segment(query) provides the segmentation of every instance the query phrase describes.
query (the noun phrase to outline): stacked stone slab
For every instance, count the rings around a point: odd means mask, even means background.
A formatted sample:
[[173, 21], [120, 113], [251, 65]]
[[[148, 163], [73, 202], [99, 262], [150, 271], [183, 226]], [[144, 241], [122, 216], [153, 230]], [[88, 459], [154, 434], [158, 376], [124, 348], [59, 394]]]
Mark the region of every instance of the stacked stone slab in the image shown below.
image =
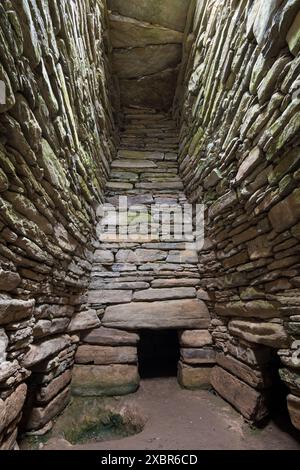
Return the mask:
[[218, 351], [217, 366], [212, 375], [212, 383], [216, 390], [248, 419], [258, 420], [265, 415], [270, 380], [266, 371], [271, 370], [270, 362], [275, 353], [279, 354], [282, 363], [280, 375], [289, 388], [288, 406], [292, 422], [299, 429], [300, 411], [299, 364], [300, 314], [299, 306], [300, 200], [299, 192], [300, 144], [299, 58], [300, 44], [299, 1], [270, 0], [211, 2], [197, 1], [192, 31], [186, 42], [186, 49], [190, 48], [183, 87], [178, 88], [178, 111], [182, 110], [179, 166], [186, 193], [191, 200], [205, 203], [207, 207], [206, 227], [207, 243], [200, 254], [201, 285], [209, 294], [208, 304], [213, 318], [213, 338]]
[[33, 431], [46, 425], [67, 404], [76, 338], [65, 333], [73, 316], [82, 315], [86, 309], [86, 300], [83, 294], [88, 284], [93, 248], [90, 242], [94, 229], [95, 207], [101, 201], [114, 148], [114, 128], [110, 95], [111, 85], [105, 37], [107, 26], [105, 3], [99, 0], [70, 2], [66, 0], [58, 1], [13, 0], [0, 3], [0, 71], [1, 91], [5, 90], [5, 96], [0, 95], [0, 449], [14, 449], [23, 407], [26, 401], [26, 416], [21, 425]]
[[[97, 328], [81, 332], [81, 342], [76, 353], [73, 380], [73, 392], [80, 395], [111, 395], [128, 393], [136, 390], [139, 383], [137, 350], [138, 332], [146, 328], [151, 330], [177, 329], [180, 336], [181, 348], [181, 361], [179, 367], [179, 381], [183, 386], [194, 388], [209, 385], [209, 373], [215, 361], [211, 337], [208, 331], [210, 322], [207, 308], [201, 298], [206, 294], [198, 290], [200, 279], [197, 266], [198, 260], [196, 248], [188, 249], [189, 243], [182, 236], [172, 241], [162, 230], [162, 226], [156, 223], [154, 234], [133, 234], [129, 240], [118, 241], [112, 232], [99, 233], [100, 239], [96, 241], [91, 281], [88, 294], [90, 313], [98, 324]], [[131, 214], [137, 209], [139, 204], [144, 204], [144, 215], [157, 223], [158, 203], [183, 206], [186, 202], [181, 181], [178, 175], [175, 132], [175, 126], [168, 115], [142, 110], [128, 109], [125, 116], [125, 129], [121, 136], [121, 147], [113, 163], [106, 193], [106, 202], [117, 208], [120, 196], [127, 196]], [[105, 215], [100, 221], [103, 225], [112, 223], [112, 217]], [[87, 330], [84, 321], [80, 330]], [[190, 245], [194, 239], [191, 232]]]

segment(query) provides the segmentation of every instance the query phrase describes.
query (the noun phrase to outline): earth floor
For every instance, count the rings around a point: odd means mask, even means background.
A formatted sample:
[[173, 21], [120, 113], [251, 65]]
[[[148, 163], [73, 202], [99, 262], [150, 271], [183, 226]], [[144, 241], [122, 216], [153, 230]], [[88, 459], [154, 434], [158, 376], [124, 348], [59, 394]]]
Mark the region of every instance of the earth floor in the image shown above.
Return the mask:
[[180, 388], [175, 378], [143, 379], [139, 390], [136, 394], [126, 397], [124, 402], [133, 400], [140, 411], [147, 419], [146, 425], [141, 433], [129, 437], [102, 442], [91, 442], [87, 444], [72, 446], [66, 441], [56, 438], [50, 439], [43, 448], [50, 450], [172, 450], [287, 450], [300, 450], [300, 434], [292, 426], [289, 421], [288, 416], [281, 412], [270, 420], [262, 429], [253, 428], [228, 404], [210, 391], [190, 391]]

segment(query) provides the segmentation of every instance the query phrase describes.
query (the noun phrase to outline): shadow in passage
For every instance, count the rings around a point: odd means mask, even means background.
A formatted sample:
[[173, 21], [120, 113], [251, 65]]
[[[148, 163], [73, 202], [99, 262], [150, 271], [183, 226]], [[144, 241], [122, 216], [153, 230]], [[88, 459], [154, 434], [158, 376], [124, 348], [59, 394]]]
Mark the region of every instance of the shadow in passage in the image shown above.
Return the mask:
[[179, 345], [178, 334], [176, 330], [162, 330], [158, 331], [148, 330], [143, 330], [139, 332], [140, 336], [140, 341], [138, 347], [139, 371], [141, 379], [164, 377], [177, 377], [177, 372], [178, 363], [180, 356], [180, 349]]

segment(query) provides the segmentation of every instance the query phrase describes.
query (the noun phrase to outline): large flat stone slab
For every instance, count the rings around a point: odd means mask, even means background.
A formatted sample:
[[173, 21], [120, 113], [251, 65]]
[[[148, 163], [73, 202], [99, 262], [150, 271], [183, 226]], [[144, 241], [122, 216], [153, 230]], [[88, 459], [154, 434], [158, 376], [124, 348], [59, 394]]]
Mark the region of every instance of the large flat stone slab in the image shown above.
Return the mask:
[[139, 47], [153, 44], [181, 44], [183, 40], [183, 34], [180, 32], [149, 23], [118, 15], [111, 14], [109, 15], [110, 29], [110, 35], [113, 48]]
[[141, 21], [145, 21], [157, 25], [161, 25], [168, 28], [183, 32], [185, 27], [188, 9], [191, 0], [132, 0], [128, 1], [120, 0], [108, 0], [108, 8], [114, 12], [116, 12], [124, 16], [134, 18]]
[[73, 394], [79, 396], [105, 396], [124, 395], [130, 393], [135, 392], [139, 384], [138, 368], [134, 365], [110, 365], [106, 366], [92, 365], [75, 365], [73, 370], [72, 391]]
[[174, 96], [177, 83], [178, 69], [170, 69], [165, 71], [137, 79], [122, 79], [119, 81], [120, 85], [121, 100], [124, 107], [136, 106], [148, 108], [154, 108], [158, 110], [169, 111], [173, 103]]
[[218, 366], [212, 370], [211, 377], [211, 383], [215, 390], [227, 401], [232, 405], [247, 419], [254, 422], [259, 422], [268, 415], [268, 411], [265, 396], [236, 377]]
[[113, 71], [120, 79], [129, 79], [141, 77], [164, 71], [166, 69], [175, 67], [181, 62], [182, 48], [179, 44], [168, 44], [164, 45], [152, 45], [144, 47], [137, 47], [129, 49], [114, 49], [112, 57], [112, 63]]
[[137, 351], [136, 347], [126, 346], [112, 346], [84, 345], [80, 345], [77, 350], [75, 358], [75, 362], [78, 364], [92, 364], [99, 365], [122, 364], [133, 364], [137, 363]]
[[152, 302], [140, 302], [108, 307], [105, 312], [102, 322], [104, 326], [115, 328], [122, 328], [131, 330], [138, 329], [197, 329], [208, 328], [210, 321], [208, 310], [204, 302], [194, 299], [186, 299], [182, 300], [176, 300]]
[[192, 287], [179, 287], [177, 288], [162, 288], [154, 289], [156, 288], [151, 288], [144, 290], [139, 291], [134, 293], [133, 299], [137, 301], [142, 301], [165, 300], [183, 299], [192, 298], [196, 298], [196, 290]]
[[82, 335], [82, 341], [88, 344], [108, 346], [126, 346], [135, 345], [139, 342], [139, 337], [137, 334], [115, 329], [100, 327]]

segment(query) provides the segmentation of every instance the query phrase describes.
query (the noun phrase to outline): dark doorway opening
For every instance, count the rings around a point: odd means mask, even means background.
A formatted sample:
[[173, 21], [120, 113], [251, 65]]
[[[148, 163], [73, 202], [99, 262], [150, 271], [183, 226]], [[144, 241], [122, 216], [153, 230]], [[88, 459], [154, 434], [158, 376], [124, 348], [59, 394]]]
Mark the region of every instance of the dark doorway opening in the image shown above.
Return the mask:
[[139, 371], [141, 378], [168, 377], [173, 377], [177, 375], [177, 370], [180, 353], [178, 335], [176, 330], [162, 330], [160, 331], [144, 330], [139, 332], [140, 336], [140, 341], [138, 347]]

